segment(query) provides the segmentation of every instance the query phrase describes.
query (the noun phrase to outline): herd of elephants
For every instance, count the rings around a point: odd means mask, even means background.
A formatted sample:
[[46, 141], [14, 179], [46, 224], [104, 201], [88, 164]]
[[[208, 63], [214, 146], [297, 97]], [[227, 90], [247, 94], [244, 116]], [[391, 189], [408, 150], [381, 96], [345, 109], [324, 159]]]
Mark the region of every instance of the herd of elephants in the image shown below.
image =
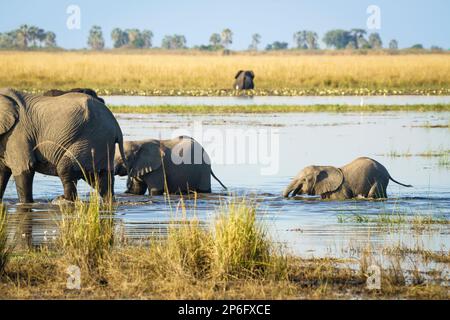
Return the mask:
[[[166, 193], [185, 193], [193, 191], [201, 193], [211, 193], [211, 175], [226, 189], [222, 183], [213, 173], [208, 155], [201, 145], [191, 137], [183, 136], [168, 140], [123, 141], [122, 131], [113, 114], [94, 90], [77, 88], [68, 91], [51, 90], [39, 95], [23, 93], [13, 89], [0, 89], [0, 201], [2, 200], [9, 179], [13, 175], [20, 204], [33, 202], [33, 180], [35, 172], [59, 177], [63, 185], [64, 193], [59, 199], [73, 202], [77, 197], [77, 182], [81, 179], [96, 189], [104, 199], [111, 200], [114, 194], [114, 175], [128, 176], [126, 193], [143, 195], [148, 191], [151, 196]], [[295, 176], [282, 194], [286, 197], [305, 194], [333, 200], [356, 198], [387, 198], [386, 190], [389, 180], [406, 187], [412, 186], [399, 183], [392, 178], [385, 167], [373, 159], [362, 157], [340, 168], [329, 166], [308, 166]], [[234, 89], [253, 89], [254, 72], [240, 70], [235, 77]], [[195, 153], [201, 150], [201, 161], [194, 161]], [[177, 157], [184, 161], [174, 161]]]

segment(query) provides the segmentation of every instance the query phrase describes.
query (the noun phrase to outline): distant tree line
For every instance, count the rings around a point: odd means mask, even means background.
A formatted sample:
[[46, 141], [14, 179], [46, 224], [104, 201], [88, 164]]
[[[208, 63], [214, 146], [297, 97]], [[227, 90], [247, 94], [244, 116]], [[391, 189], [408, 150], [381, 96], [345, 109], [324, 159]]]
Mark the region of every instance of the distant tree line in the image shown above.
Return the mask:
[[[383, 42], [379, 34], [375, 32], [368, 34], [366, 30], [355, 28], [350, 30], [336, 29], [326, 32], [322, 38], [326, 48], [340, 50], [344, 49], [359, 50], [376, 50], [383, 49]], [[0, 48], [20, 49], [37, 48], [51, 48], [57, 46], [55, 33], [37, 27], [24, 24], [17, 29], [8, 32], [0, 33]], [[114, 28], [110, 35], [114, 48], [141, 49], [152, 48], [154, 34], [151, 30], [126, 29]], [[194, 46], [193, 49], [208, 51], [228, 51], [233, 42], [233, 31], [227, 28], [219, 33], [214, 33], [209, 37], [209, 44]], [[319, 37], [316, 32], [309, 30], [300, 30], [293, 34], [293, 44], [292, 49], [299, 50], [320, 50]], [[169, 50], [188, 49], [186, 36], [178, 34], [164, 36], [161, 43], [161, 48]], [[95, 25], [89, 31], [87, 46], [93, 50], [101, 50], [105, 48], [105, 42], [101, 26]], [[265, 51], [284, 50], [289, 49], [289, 42], [275, 41], [266, 45]], [[262, 37], [258, 32], [251, 36], [248, 51], [258, 51]], [[399, 42], [393, 38], [386, 47], [391, 50], [399, 50]], [[410, 49], [423, 50], [423, 44], [415, 44]], [[432, 46], [430, 51], [444, 51], [439, 46]]]
[[36, 26], [31, 26], [24, 24], [18, 28], [14, 30], [8, 32], [0, 33], [0, 48], [15, 49], [42, 48], [42, 47], [51, 48], [56, 47], [56, 34], [53, 32], [45, 30]]

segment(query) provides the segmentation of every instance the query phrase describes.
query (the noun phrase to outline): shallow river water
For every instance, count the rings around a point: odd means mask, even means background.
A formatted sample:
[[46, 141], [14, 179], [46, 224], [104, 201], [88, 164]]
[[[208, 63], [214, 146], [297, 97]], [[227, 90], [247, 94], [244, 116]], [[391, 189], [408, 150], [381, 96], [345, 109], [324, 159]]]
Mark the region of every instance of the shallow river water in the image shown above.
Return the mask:
[[[418, 155], [430, 151], [441, 153], [450, 150], [450, 113], [387, 113], [359, 113], [332, 114], [322, 113], [290, 114], [179, 115], [175, 114], [166, 115], [116, 114], [127, 141], [148, 138], [169, 138], [174, 135], [188, 134], [200, 141], [211, 156], [214, 171], [229, 189], [227, 193], [213, 180], [213, 195], [200, 195], [194, 210], [189, 210], [190, 215], [196, 214], [205, 223], [211, 222], [218, 203], [228, 200], [230, 194], [244, 196], [257, 202], [261, 218], [265, 221], [274, 239], [285, 244], [290, 252], [303, 256], [351, 256], [357, 248], [370, 244], [375, 248], [392, 245], [418, 246], [435, 251], [450, 250], [450, 228], [448, 224], [431, 225], [418, 232], [409, 225], [399, 226], [380, 225], [372, 222], [358, 222], [351, 218], [360, 215], [375, 217], [382, 214], [415, 216], [423, 215], [450, 220], [450, 166], [448, 157], [426, 157]], [[307, 198], [285, 199], [281, 197], [281, 192], [295, 174], [306, 165], [321, 164], [341, 166], [360, 156], [369, 156], [384, 164], [394, 178], [406, 184], [413, 184], [414, 188], [401, 187], [391, 182], [388, 188], [389, 201], [322, 201]], [[34, 193], [37, 203], [29, 211], [17, 205], [17, 198], [13, 180], [9, 184], [5, 195], [14, 228], [30, 245], [53, 241], [57, 233], [55, 225], [56, 208], [48, 202], [62, 193], [62, 187], [58, 178], [39, 175], [35, 177]], [[176, 218], [177, 197], [173, 197], [170, 206], [163, 197], [129, 196], [124, 194], [125, 178], [116, 178], [116, 196], [120, 204], [116, 213], [117, 223], [123, 227], [125, 236], [131, 239], [139, 239], [166, 232], [167, 222]], [[88, 187], [81, 183], [81, 193], [88, 193]], [[187, 208], [195, 207], [193, 201], [186, 199]], [[430, 124], [443, 125], [439, 128], [425, 128]], [[393, 154], [409, 154], [409, 157], [392, 157]]]

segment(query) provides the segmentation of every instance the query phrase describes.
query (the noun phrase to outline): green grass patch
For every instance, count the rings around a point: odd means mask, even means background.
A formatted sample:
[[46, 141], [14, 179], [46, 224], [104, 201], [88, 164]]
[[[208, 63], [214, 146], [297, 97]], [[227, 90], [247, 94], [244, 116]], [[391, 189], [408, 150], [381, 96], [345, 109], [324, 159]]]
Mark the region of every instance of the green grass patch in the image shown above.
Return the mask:
[[218, 106], [198, 105], [194, 106], [178, 105], [136, 106], [109, 106], [110, 110], [115, 113], [151, 114], [177, 113], [186, 114], [224, 114], [247, 113], [303, 113], [326, 112], [334, 113], [357, 112], [384, 112], [391, 111], [414, 112], [450, 112], [450, 104], [436, 104], [434, 105], [391, 105], [393, 106], [381, 105], [353, 106], [347, 105], [316, 105], [308, 106], [296, 105], [292, 106], [282, 105], [253, 105], [241, 106], [237, 105], [233, 106]]

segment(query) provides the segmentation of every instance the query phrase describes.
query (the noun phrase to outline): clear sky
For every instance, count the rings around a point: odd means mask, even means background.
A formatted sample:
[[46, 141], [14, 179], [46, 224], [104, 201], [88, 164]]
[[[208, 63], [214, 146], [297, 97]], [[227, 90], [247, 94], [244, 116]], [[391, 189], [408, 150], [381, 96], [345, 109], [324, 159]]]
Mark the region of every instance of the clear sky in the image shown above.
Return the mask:
[[[176, 33], [186, 35], [188, 46], [207, 44], [211, 33], [230, 28], [234, 33], [232, 49], [247, 49], [253, 33], [258, 33], [262, 35], [261, 47], [276, 40], [285, 41], [292, 45], [292, 36], [295, 31], [307, 29], [316, 31], [321, 38], [326, 31], [337, 28], [347, 29], [354, 28], [366, 28], [366, 22], [369, 16], [366, 11], [369, 5], [377, 5], [381, 10], [381, 28], [378, 30], [386, 46], [390, 39], [398, 39], [400, 47], [408, 47], [416, 43], [421, 43], [426, 47], [433, 45], [450, 48], [450, 0], [444, 0], [257, 0], [226, 0], [222, 1], [210, 0], [129, 0], [123, 1], [100, 0], [0, 0], [0, 32], [8, 31], [26, 23], [56, 32], [58, 45], [67, 48], [85, 48], [90, 27], [95, 24], [102, 26], [107, 48], [112, 46], [110, 34], [113, 27], [127, 28], [150, 29], [154, 34], [154, 45], [159, 46], [164, 35]], [[66, 11], [68, 6], [74, 4], [81, 8], [81, 29], [69, 30], [66, 26], [68, 15]]]

